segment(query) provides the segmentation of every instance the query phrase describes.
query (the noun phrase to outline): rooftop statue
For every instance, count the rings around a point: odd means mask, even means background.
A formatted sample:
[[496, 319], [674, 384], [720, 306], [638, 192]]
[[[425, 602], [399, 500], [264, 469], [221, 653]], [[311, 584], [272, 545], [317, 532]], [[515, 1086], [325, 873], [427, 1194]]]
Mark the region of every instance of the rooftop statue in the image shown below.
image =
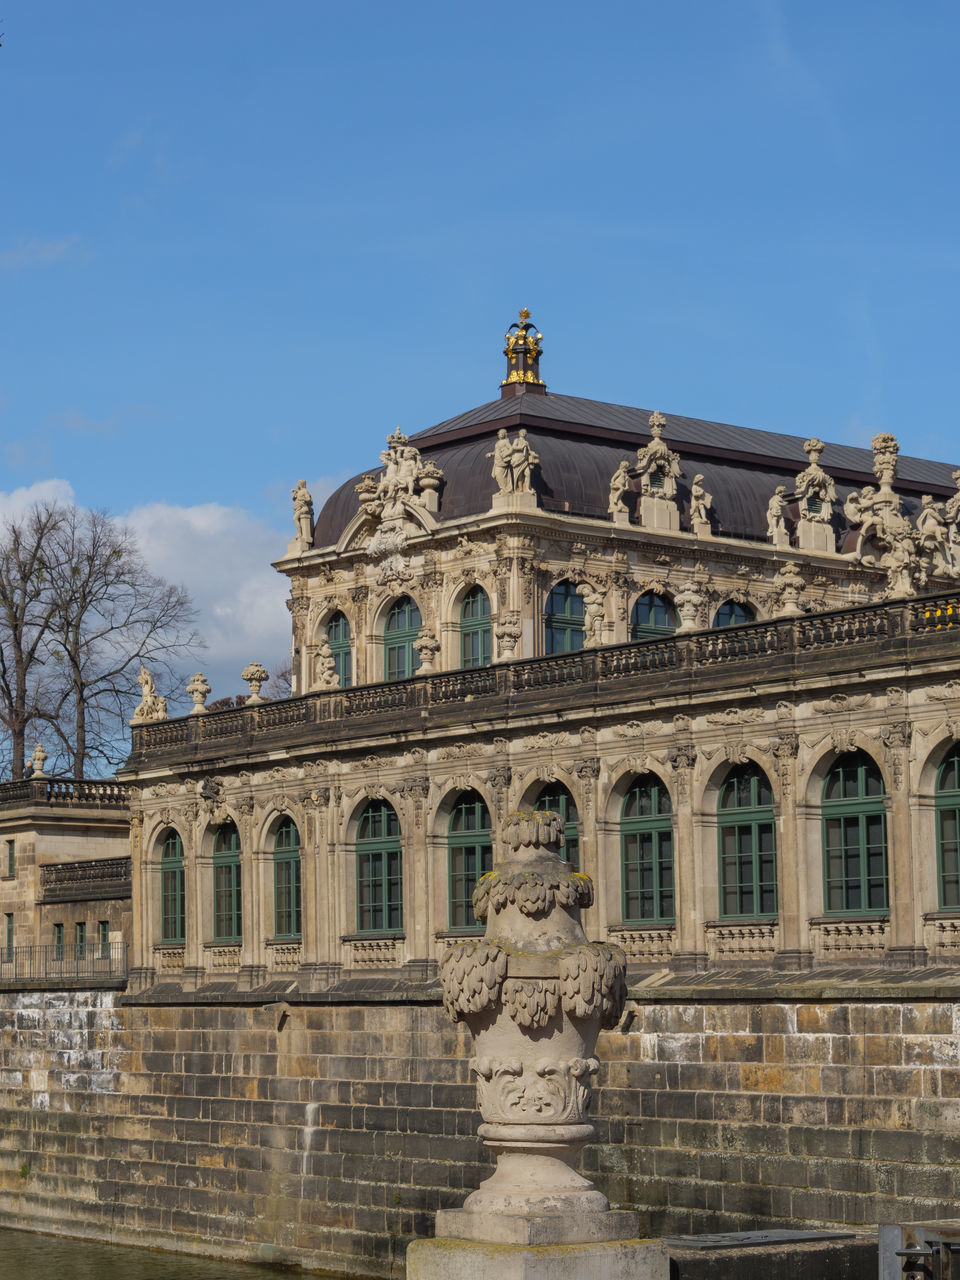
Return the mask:
[[493, 451], [485, 456], [493, 459], [492, 476], [496, 480], [499, 494], [518, 493], [533, 493], [532, 469], [539, 464], [539, 457], [528, 442], [526, 430], [522, 428], [511, 442], [506, 429], [500, 428]]
[[676, 481], [681, 474], [679, 455], [671, 450], [662, 438], [666, 419], [656, 411], [649, 418], [651, 441], [637, 450], [637, 461], [633, 472], [640, 477], [641, 494], [670, 499], [675, 497], [677, 488]]
[[141, 701], [135, 709], [130, 724], [137, 725], [154, 721], [167, 719], [166, 700], [156, 693], [154, 680], [150, 672], [141, 664], [137, 682], [141, 689]]
[[403, 520], [405, 504], [436, 512], [438, 508], [438, 491], [444, 473], [431, 461], [423, 462], [419, 450], [409, 443], [409, 438], [398, 428], [386, 438], [387, 447], [379, 454], [385, 470], [379, 477], [367, 474], [355, 487], [362, 509], [367, 515], [388, 523]]
[[314, 510], [312, 497], [307, 487], [304, 479], [300, 479], [291, 493], [294, 509], [293, 516], [298, 538], [304, 546], [312, 545], [314, 526]]
[[836, 497], [836, 488], [834, 480], [819, 466], [819, 459], [825, 447], [824, 443], [815, 437], [804, 442], [803, 448], [808, 458], [808, 467], [798, 475], [795, 484], [795, 495], [799, 502], [801, 519], [809, 520], [820, 523], [829, 523], [832, 516], [832, 507]]

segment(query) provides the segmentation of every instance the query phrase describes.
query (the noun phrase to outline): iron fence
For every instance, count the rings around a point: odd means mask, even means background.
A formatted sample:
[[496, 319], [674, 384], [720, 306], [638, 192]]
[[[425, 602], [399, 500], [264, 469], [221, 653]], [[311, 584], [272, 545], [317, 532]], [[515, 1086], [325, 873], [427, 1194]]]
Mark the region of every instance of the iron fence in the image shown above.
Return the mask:
[[0, 947], [0, 986], [14, 986], [24, 983], [44, 983], [54, 986], [63, 982], [117, 980], [126, 978], [128, 970], [128, 943], [122, 941], [103, 944], [92, 940], [85, 945], [52, 944], [6, 947]]

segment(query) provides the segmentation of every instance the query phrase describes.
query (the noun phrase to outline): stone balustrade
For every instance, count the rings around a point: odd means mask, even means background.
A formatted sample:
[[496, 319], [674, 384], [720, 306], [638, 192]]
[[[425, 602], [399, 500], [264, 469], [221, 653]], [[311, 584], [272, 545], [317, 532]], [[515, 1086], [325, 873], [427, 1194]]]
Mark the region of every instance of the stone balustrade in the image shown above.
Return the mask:
[[567, 697], [575, 686], [601, 698], [606, 687], [615, 699], [617, 681], [651, 675], [689, 679], [706, 666], [717, 680], [717, 668], [730, 667], [731, 679], [751, 680], [776, 668], [786, 677], [821, 651], [833, 661], [858, 662], [857, 646], [895, 645], [899, 656], [910, 656], [918, 646], [944, 642], [943, 632], [950, 629], [960, 642], [960, 591], [925, 597], [855, 607], [570, 653], [515, 661], [478, 669], [417, 676], [411, 679], [312, 693], [281, 701], [133, 726], [131, 764], [168, 751], [194, 747], [202, 755], [206, 744], [224, 744], [251, 736], [289, 736], [292, 729], [323, 725], [331, 728], [359, 717], [402, 713], [479, 699], [523, 700], [526, 694], [540, 700], [550, 688], [563, 689]]

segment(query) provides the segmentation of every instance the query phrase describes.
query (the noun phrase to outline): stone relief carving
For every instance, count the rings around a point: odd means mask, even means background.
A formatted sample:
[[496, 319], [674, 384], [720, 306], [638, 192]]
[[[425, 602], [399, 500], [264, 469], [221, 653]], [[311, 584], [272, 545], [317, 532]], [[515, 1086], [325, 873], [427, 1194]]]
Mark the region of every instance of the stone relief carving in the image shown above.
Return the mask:
[[872, 699], [870, 694], [850, 695], [838, 693], [825, 700], [816, 701], [812, 703], [813, 710], [822, 714], [838, 713], [858, 710], [868, 705]]
[[713, 725], [738, 726], [754, 724], [763, 719], [765, 715], [763, 708], [753, 707], [731, 707], [719, 712], [706, 714], [706, 722]]
[[615, 727], [613, 731], [615, 737], [627, 739], [634, 738], [642, 740], [647, 736], [655, 736], [663, 730], [663, 722], [659, 720], [653, 720], [646, 722], [632, 720], [621, 726]]

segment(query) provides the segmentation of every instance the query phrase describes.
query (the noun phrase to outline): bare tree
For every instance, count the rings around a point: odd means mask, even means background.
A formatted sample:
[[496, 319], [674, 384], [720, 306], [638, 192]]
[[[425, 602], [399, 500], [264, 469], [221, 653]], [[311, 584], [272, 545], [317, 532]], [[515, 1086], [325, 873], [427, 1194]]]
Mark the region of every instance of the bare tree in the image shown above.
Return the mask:
[[90, 765], [115, 767], [125, 755], [126, 724], [137, 698], [136, 678], [141, 664], [148, 665], [160, 688], [170, 688], [178, 674], [176, 664], [203, 645], [193, 626], [196, 615], [186, 591], [150, 574], [131, 530], [105, 513], [70, 507], [63, 509], [50, 538], [46, 556], [47, 578], [44, 593], [52, 608], [47, 631], [47, 659], [60, 667], [60, 698], [51, 716], [73, 777], [82, 778]]
[[64, 518], [64, 509], [54, 503], [39, 503], [21, 515], [5, 520], [0, 535], [0, 721], [8, 737], [13, 777], [18, 778], [23, 774], [26, 734], [32, 723], [45, 716], [43, 666], [47, 654], [45, 645], [56, 607], [51, 594], [47, 555], [50, 543]]

